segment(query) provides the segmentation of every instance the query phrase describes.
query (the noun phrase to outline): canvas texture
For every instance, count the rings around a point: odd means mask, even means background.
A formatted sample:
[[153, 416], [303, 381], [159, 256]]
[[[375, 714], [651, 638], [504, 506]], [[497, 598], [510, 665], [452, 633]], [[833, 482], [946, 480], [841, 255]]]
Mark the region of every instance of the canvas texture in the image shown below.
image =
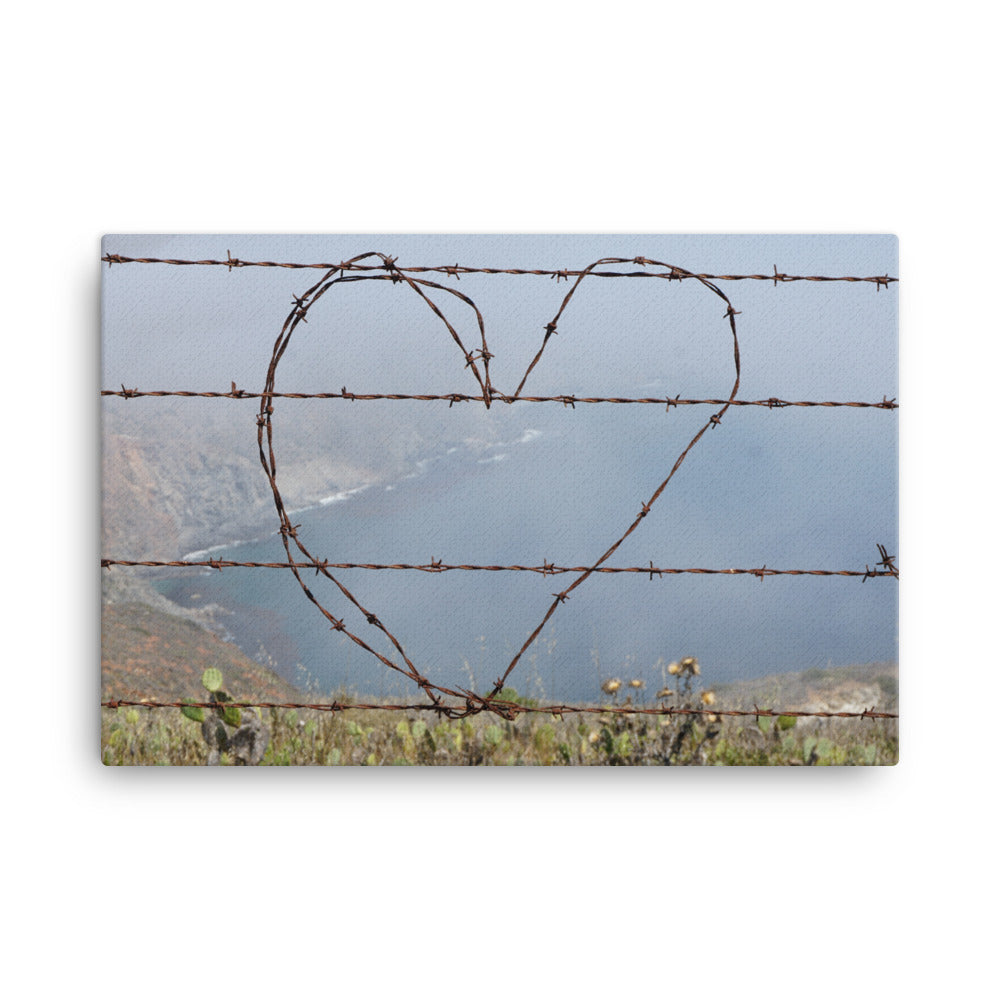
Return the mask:
[[128, 235], [105, 236], [101, 250], [102, 311], [101, 756], [105, 765], [738, 766], [887, 765], [898, 761], [898, 251], [893, 235], [570, 234]]

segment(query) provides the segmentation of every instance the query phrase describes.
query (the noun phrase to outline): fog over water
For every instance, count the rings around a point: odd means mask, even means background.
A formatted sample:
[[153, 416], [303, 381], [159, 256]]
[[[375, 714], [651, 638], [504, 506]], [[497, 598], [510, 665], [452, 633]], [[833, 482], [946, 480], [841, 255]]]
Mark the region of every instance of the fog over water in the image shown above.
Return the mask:
[[[276, 400], [274, 421], [279, 485], [282, 433], [321, 410], [314, 446], [375, 460], [408, 435], [420, 445], [402, 473], [295, 515], [300, 537], [315, 556], [335, 562], [591, 565], [622, 534], [716, 407], [545, 403], [350, 402]], [[610, 566], [863, 570], [879, 561], [878, 542], [897, 555], [897, 412], [883, 409], [733, 407], [700, 440], [639, 527], [607, 562]], [[513, 686], [559, 700], [592, 697], [602, 676], [641, 676], [654, 691], [669, 660], [697, 655], [710, 683], [814, 666], [897, 659], [898, 584], [893, 579], [656, 575], [596, 573], [570, 595], [511, 677]], [[202, 389], [261, 388], [274, 339], [293, 299], [319, 277], [318, 272], [122, 264], [105, 276], [105, 385]], [[604, 256], [643, 256], [710, 273], [764, 273], [896, 275], [896, 244], [892, 237], [448, 237], [381, 237], [107, 237], [105, 250], [126, 255], [178, 257], [336, 261], [373, 248], [399, 257], [398, 263], [578, 269]], [[734, 379], [732, 342], [723, 301], [695, 281], [590, 278], [581, 284], [524, 391], [529, 394], [726, 398]], [[896, 396], [897, 284], [719, 282], [738, 312], [742, 399], [878, 401]], [[340, 570], [336, 577], [394, 633], [422, 672], [442, 683], [488, 689], [575, 574]], [[275, 380], [278, 391], [476, 392], [478, 388], [449, 333], [411, 290], [375, 281], [331, 290], [297, 330]], [[332, 630], [287, 571], [236, 569], [177, 577], [160, 585], [180, 604], [215, 602], [234, 612], [223, 620], [251, 656], [262, 647], [284, 675], [324, 691], [343, 684], [374, 695], [410, 692], [406, 681]], [[512, 393], [570, 285], [540, 276], [427, 276], [473, 298], [485, 318], [494, 386]], [[319, 600], [366, 641], [395, 660], [395, 651], [330, 584], [306, 574]], [[480, 344], [472, 310], [444, 292], [430, 292], [471, 349]], [[278, 535], [212, 553], [225, 558], [267, 561], [286, 558]], [[337, 414], [352, 408], [338, 436]]]

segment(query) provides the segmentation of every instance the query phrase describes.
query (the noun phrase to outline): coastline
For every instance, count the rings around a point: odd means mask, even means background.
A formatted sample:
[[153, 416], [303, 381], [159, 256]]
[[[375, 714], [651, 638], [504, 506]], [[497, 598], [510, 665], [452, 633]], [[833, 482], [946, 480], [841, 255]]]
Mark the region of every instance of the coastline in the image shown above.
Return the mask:
[[[317, 465], [305, 469], [285, 468], [283, 476], [283, 492], [292, 499], [291, 516], [318, 511], [352, 500], [372, 489], [396, 490], [406, 482], [427, 477], [442, 462], [464, 457], [470, 468], [507, 459], [509, 450], [535, 441], [543, 435], [539, 430], [527, 429], [512, 440], [492, 441], [473, 438], [447, 443], [380, 475], [368, 470], [326, 462], [327, 479], [317, 483]], [[123, 547], [144, 552], [131, 558], [203, 562], [222, 552], [239, 559], [231, 550], [256, 545], [278, 534], [277, 519], [269, 489], [264, 498], [243, 494], [238, 501], [216, 506], [216, 511], [224, 516], [212, 524], [190, 522], [178, 529], [172, 544], [161, 534], [153, 545], [148, 537]], [[102, 571], [102, 602], [106, 604], [137, 603], [193, 623], [240, 649], [243, 654], [256, 660], [256, 651], [240, 646], [227, 620], [236, 611], [214, 601], [196, 606], [178, 603], [158, 590], [157, 581], [174, 581], [212, 574], [211, 568], [112, 566]], [[257, 516], [236, 518], [231, 516], [235, 507], [254, 510]], [[106, 525], [111, 509], [105, 496]], [[224, 468], [219, 477], [227, 476]]]
[[[213, 544], [207, 547], [195, 549], [176, 558], [182, 561], [202, 561], [211, 557], [213, 553], [225, 550], [258, 543], [278, 533], [278, 528], [265, 528], [261, 521], [257, 527], [248, 527], [246, 531], [239, 532], [240, 537]], [[375, 485], [375, 482], [365, 482], [355, 487], [339, 490], [332, 494], [322, 497], [317, 501], [298, 506], [288, 511], [289, 516], [315, 511], [336, 503], [343, 502]], [[385, 487], [392, 489], [392, 485]]]

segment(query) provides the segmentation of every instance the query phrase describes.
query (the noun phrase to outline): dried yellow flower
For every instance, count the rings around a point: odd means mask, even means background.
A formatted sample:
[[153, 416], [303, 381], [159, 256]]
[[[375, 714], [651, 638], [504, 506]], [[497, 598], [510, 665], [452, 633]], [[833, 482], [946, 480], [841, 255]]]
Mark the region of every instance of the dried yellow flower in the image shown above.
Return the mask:
[[621, 683], [620, 679], [615, 678], [605, 681], [601, 686], [601, 690], [605, 693], [611, 695], [618, 691], [621, 687]]
[[713, 691], [704, 691], [701, 695], [701, 700], [704, 705], [708, 706], [715, 705], [716, 697]]
[[659, 699], [664, 699], [672, 696], [675, 692], [668, 688], [669, 687], [664, 687], [657, 693], [656, 697]]
[[667, 669], [669, 674], [673, 675], [677, 675], [681, 671], [681, 667], [679, 663], [675, 662], [671, 662]]
[[642, 689], [646, 686], [644, 680], [640, 679], [632, 679], [629, 683], [633, 689]]

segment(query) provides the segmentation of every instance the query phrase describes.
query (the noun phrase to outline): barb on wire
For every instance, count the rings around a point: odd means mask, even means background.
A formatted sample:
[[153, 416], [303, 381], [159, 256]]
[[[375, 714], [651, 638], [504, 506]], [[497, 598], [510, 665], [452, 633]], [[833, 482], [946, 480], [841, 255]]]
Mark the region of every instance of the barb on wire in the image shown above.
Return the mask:
[[[867, 567], [862, 581], [879, 576], [891, 576], [898, 579], [899, 575], [898, 567], [895, 566], [894, 561], [896, 557], [888, 555], [886, 547], [881, 544], [877, 544], [881, 560], [877, 563], [875, 571]], [[879, 572], [877, 567], [883, 567], [883, 571]]]

